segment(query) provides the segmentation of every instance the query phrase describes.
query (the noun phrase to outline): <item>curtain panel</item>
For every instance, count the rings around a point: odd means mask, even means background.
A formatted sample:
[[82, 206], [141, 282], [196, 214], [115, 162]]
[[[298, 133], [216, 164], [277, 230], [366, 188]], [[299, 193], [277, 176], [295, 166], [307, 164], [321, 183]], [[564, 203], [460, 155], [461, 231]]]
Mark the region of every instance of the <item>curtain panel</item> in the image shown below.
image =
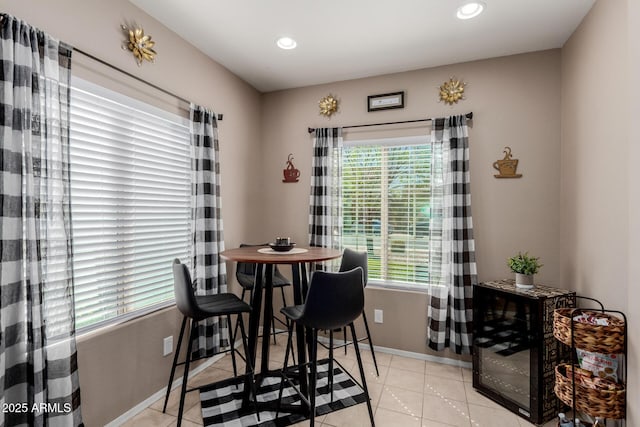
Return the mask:
[[343, 145], [342, 128], [317, 128], [314, 135], [311, 180], [309, 220], [309, 245], [313, 247], [323, 247], [342, 250], [342, 232], [343, 228], [341, 176], [342, 172], [342, 149]]
[[[197, 105], [191, 104], [190, 112], [191, 128], [191, 151], [192, 155], [191, 168], [192, 193], [191, 198], [192, 224], [192, 275], [196, 292], [200, 295], [209, 295], [227, 292], [226, 263], [218, 256], [224, 249], [223, 224], [221, 210], [219, 147], [216, 113]], [[198, 338], [194, 345], [193, 358], [206, 357], [218, 352], [220, 348], [229, 346], [229, 327], [225, 318], [210, 318], [199, 322]]]
[[0, 272], [1, 288], [0, 337], [0, 402], [3, 406], [0, 426], [81, 426], [80, 395], [77, 367], [73, 297], [69, 183], [69, 91], [72, 48], [18, 19], [2, 13], [0, 17], [0, 56], [2, 67], [0, 92], [1, 180]]
[[433, 145], [440, 145], [443, 174], [441, 181], [443, 189], [434, 189], [433, 194], [443, 193], [442, 226], [442, 241], [440, 249], [442, 259], [440, 276], [436, 286], [431, 286], [428, 308], [427, 343], [430, 348], [439, 351], [450, 347], [458, 354], [470, 354], [472, 343], [472, 298], [473, 286], [477, 284], [477, 278], [471, 209], [469, 161], [468, 129], [465, 115], [432, 119], [432, 128], [431, 137]]

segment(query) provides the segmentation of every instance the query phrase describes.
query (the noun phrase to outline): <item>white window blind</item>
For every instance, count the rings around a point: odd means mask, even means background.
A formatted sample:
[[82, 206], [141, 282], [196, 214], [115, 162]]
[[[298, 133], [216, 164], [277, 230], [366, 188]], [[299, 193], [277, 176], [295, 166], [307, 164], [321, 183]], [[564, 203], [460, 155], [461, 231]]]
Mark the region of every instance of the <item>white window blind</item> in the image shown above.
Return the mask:
[[374, 282], [407, 287], [423, 287], [430, 284], [437, 284], [440, 271], [440, 254], [442, 215], [442, 156], [425, 137], [418, 138], [406, 138], [350, 142], [343, 150], [342, 186], [343, 194], [343, 246], [367, 251], [369, 262], [369, 279]]
[[73, 79], [71, 95], [70, 152], [74, 287], [75, 297], [76, 327], [83, 328], [136, 315], [174, 300], [171, 263], [174, 258], [188, 260], [190, 236], [190, 154], [189, 129], [187, 120], [87, 82]]

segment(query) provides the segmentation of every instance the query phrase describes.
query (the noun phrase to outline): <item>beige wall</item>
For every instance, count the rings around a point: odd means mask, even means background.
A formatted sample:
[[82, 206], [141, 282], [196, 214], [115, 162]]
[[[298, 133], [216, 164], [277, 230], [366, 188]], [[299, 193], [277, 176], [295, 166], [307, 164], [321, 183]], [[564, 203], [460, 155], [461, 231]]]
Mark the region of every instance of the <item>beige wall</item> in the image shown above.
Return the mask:
[[[223, 215], [228, 246], [233, 246], [252, 235], [249, 205], [259, 191], [249, 172], [259, 167], [257, 146], [259, 139], [260, 107], [260, 93], [224, 68], [212, 61], [173, 33], [125, 0], [102, 1], [98, 0], [29, 0], [3, 2], [3, 11], [22, 19], [62, 40], [178, 95], [224, 114], [224, 119], [219, 125], [221, 168], [223, 187]], [[171, 335], [177, 340], [180, 318], [175, 309], [167, 309], [117, 327], [102, 330], [78, 339], [79, 367], [83, 416], [88, 427], [100, 426], [116, 418], [166, 385], [172, 356], [162, 357], [162, 338]], [[155, 64], [146, 63], [137, 67], [131, 54], [120, 48], [124, 38], [119, 25], [125, 22], [137, 21], [157, 43], [158, 58]], [[93, 65], [99, 73], [106, 71], [79, 54], [73, 54], [78, 71], [86, 75], [83, 64]], [[106, 74], [127, 83], [127, 78], [107, 69]], [[137, 89], [130, 94], [137, 95]]]
[[[635, 0], [599, 1], [563, 50], [547, 51], [265, 94], [260, 94], [125, 0], [104, 1], [94, 0], [32, 0], [5, 2], [3, 10], [25, 20], [63, 40], [177, 94], [225, 114], [220, 131], [226, 245], [232, 247], [243, 241], [263, 241], [281, 234], [291, 235], [295, 241], [306, 243], [311, 142], [306, 126], [337, 126], [475, 112], [470, 134], [473, 207], [479, 280], [507, 277], [506, 257], [521, 249], [542, 257], [544, 265], [538, 280], [601, 299], [606, 305], [628, 312], [631, 332], [640, 329], [640, 315], [632, 311], [632, 301], [640, 300], [638, 263], [640, 222], [640, 193], [629, 183], [640, 182], [640, 169], [632, 162], [639, 157], [640, 134], [631, 124], [640, 115], [638, 87], [629, 76], [640, 76], [640, 63], [636, 41], [640, 39], [640, 7]], [[104, 425], [163, 387], [171, 359], [161, 357], [162, 338], [172, 334], [176, 337], [180, 316], [171, 308], [135, 321], [79, 338], [79, 362], [84, 415], [87, 426]], [[372, 320], [374, 307], [385, 310], [385, 324], [371, 324], [377, 345], [428, 354], [425, 347], [426, 297], [415, 293], [367, 289], [367, 311]], [[136, 20], [157, 42], [158, 62], [137, 67], [129, 54], [121, 50], [122, 35], [119, 24]], [[453, 75], [467, 82], [467, 99], [452, 107], [437, 102], [437, 86]], [[366, 113], [366, 95], [398, 91], [406, 92], [405, 109]], [[496, 180], [491, 165], [509, 144], [524, 176], [515, 180]], [[630, 367], [630, 425], [640, 425], [639, 400], [640, 361], [632, 356]], [[329, 120], [318, 115], [317, 101], [330, 92], [341, 99], [340, 112]], [[282, 184], [281, 176], [289, 152], [303, 175], [298, 184]], [[372, 135], [391, 136], [408, 130], [380, 127]], [[631, 354], [638, 354], [640, 344], [630, 337]], [[407, 132], [428, 132], [427, 127], [411, 126]], [[350, 131], [346, 138], [362, 137], [366, 133]]]
[[[640, 169], [637, 164], [640, 154], [640, 128], [637, 124], [637, 120], [640, 116], [640, 85], [630, 83], [628, 101], [629, 109], [626, 117], [629, 131], [629, 148], [627, 166], [628, 170], [629, 218], [628, 242], [629, 246], [628, 263], [628, 295], [627, 312], [631, 333], [628, 351], [631, 356], [629, 360], [629, 379], [628, 384], [629, 402], [627, 406], [629, 413], [629, 425], [640, 425], [640, 356], [640, 341], [638, 331], [640, 327], [640, 311], [635, 307], [640, 298], [640, 265], [639, 261], [640, 255], [640, 192], [636, 183], [640, 183]], [[629, 68], [628, 81], [633, 83], [640, 75], [640, 49], [637, 44], [640, 39], [640, 2], [633, 0], [628, 0], [628, 12], [627, 10]]]
[[[627, 311], [630, 328], [632, 332], [629, 344], [629, 379], [628, 383], [629, 401], [629, 425], [640, 425], [640, 356], [640, 341], [638, 331], [640, 327], [640, 313], [634, 305], [640, 300], [640, 262], [640, 238], [640, 192], [637, 185], [640, 181], [640, 168], [636, 165], [640, 155], [640, 129], [637, 125], [637, 119], [640, 115], [640, 85], [629, 85], [630, 89], [628, 100], [629, 108], [627, 117], [629, 132], [628, 175], [629, 189], [629, 242], [628, 269], [629, 273], [628, 282], [628, 304]], [[635, 0], [628, 0], [628, 22], [629, 82], [635, 81], [640, 74], [640, 50], [637, 45], [640, 38], [640, 3]]]
[[[298, 242], [307, 242], [308, 204], [312, 141], [306, 127], [350, 125], [443, 116], [473, 111], [474, 119], [470, 134], [472, 201], [479, 279], [484, 280], [511, 277], [505, 262], [508, 256], [520, 250], [541, 256], [544, 265], [538, 280], [553, 285], [560, 285], [559, 245], [560, 163], [560, 50], [547, 51], [303, 88], [270, 93], [263, 95], [263, 178], [264, 182], [263, 239], [286, 233]], [[426, 347], [426, 296], [422, 294], [372, 289], [367, 289], [367, 315], [373, 320], [373, 308], [384, 309], [385, 324], [371, 324], [376, 345], [421, 353], [429, 353]], [[467, 81], [466, 99], [453, 107], [437, 102], [438, 86], [452, 75]], [[405, 109], [366, 113], [367, 95], [401, 91], [406, 93]], [[511, 146], [515, 158], [520, 159], [519, 171], [524, 175], [522, 179], [495, 179], [492, 163], [502, 157], [504, 146]], [[341, 100], [339, 113], [328, 119], [318, 115], [318, 100], [331, 92]], [[288, 153], [294, 153], [296, 167], [302, 172], [299, 184], [282, 184], [282, 173]], [[379, 127], [375, 132], [367, 131], [368, 136], [392, 136], [401, 131]], [[356, 138], [364, 133], [346, 129], [346, 138]], [[430, 132], [424, 124], [419, 127], [412, 126], [411, 132]]]
[[562, 53], [562, 249], [562, 280], [580, 293], [599, 299], [612, 308], [622, 309], [626, 306], [628, 219], [627, 203], [628, 191], [626, 158], [628, 154], [627, 99], [627, 53], [625, 8], [622, 2], [597, 2], [591, 11], [564, 47]]
[[637, 313], [639, 271], [637, 262], [640, 252], [638, 241], [640, 222], [640, 200], [636, 183], [640, 181], [637, 159], [639, 158], [637, 121], [639, 92], [634, 77], [639, 76], [638, 46], [640, 21], [637, 1], [598, 1], [572, 36], [562, 49], [562, 134], [561, 271], [562, 283], [582, 295], [598, 298], [607, 308], [624, 311], [629, 317], [629, 363], [628, 426], [640, 425], [640, 395], [639, 391], [640, 365], [638, 361], [640, 319]]

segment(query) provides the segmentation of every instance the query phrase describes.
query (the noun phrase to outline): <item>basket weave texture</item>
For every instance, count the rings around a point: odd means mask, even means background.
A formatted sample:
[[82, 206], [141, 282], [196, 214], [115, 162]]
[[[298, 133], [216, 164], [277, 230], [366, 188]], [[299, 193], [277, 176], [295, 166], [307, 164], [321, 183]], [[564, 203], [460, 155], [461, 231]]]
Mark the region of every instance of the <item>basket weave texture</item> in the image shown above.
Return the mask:
[[[623, 385], [619, 384], [615, 384], [615, 389], [611, 390], [602, 388], [594, 389], [581, 384], [576, 381], [576, 409], [588, 414], [593, 417], [600, 417], [614, 419], [623, 419], [625, 416], [625, 397], [626, 391]], [[556, 380], [554, 390], [558, 398], [564, 403], [569, 406], [573, 406], [573, 388], [572, 379], [566, 376], [566, 370], [567, 364], [561, 364], [556, 366], [555, 371]]]
[[[609, 325], [596, 325], [573, 321], [573, 332], [575, 347], [588, 351], [604, 354], [616, 354], [624, 352], [624, 331], [625, 325], [623, 320], [617, 317], [597, 311], [581, 310], [579, 312], [599, 318], [607, 318]], [[562, 308], [554, 310], [554, 336], [566, 345], [571, 346], [571, 333], [572, 311], [575, 309], [567, 308]]]

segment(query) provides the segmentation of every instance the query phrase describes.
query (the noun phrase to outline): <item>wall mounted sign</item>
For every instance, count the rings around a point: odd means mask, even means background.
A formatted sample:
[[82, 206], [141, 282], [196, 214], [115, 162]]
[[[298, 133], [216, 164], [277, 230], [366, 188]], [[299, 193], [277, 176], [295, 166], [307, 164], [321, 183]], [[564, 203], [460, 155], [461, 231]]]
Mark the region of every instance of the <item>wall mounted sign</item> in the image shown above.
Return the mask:
[[288, 159], [286, 163], [286, 167], [283, 171], [283, 175], [284, 177], [283, 182], [288, 183], [293, 183], [298, 182], [300, 175], [300, 171], [296, 168], [292, 162], [293, 158], [292, 153], [288, 154]]
[[337, 112], [338, 108], [339, 102], [337, 98], [330, 94], [327, 96], [322, 98], [319, 103], [320, 114], [329, 117], [336, 112]]
[[376, 95], [372, 95], [368, 96], [368, 112], [389, 109], [404, 108], [404, 90], [399, 92]]
[[128, 40], [123, 42], [122, 47], [125, 50], [130, 50], [133, 54], [137, 62], [137, 65], [140, 66], [144, 60], [151, 62], [155, 62], [155, 58], [157, 54], [153, 48], [155, 44], [155, 42], [151, 40], [151, 36], [144, 34], [144, 30], [141, 28], [130, 28], [123, 24], [121, 27], [124, 32], [128, 34]]
[[516, 174], [519, 159], [513, 159], [512, 156], [510, 147], [505, 147], [505, 150], [503, 151], [505, 154], [504, 158], [493, 163], [494, 169], [498, 170], [499, 174], [493, 176], [499, 178], [518, 178], [522, 177], [522, 174]]
[[458, 102], [459, 100], [464, 99], [464, 90], [467, 83], [457, 80], [452, 77], [447, 81], [444, 82], [439, 88], [439, 100], [451, 105]]

